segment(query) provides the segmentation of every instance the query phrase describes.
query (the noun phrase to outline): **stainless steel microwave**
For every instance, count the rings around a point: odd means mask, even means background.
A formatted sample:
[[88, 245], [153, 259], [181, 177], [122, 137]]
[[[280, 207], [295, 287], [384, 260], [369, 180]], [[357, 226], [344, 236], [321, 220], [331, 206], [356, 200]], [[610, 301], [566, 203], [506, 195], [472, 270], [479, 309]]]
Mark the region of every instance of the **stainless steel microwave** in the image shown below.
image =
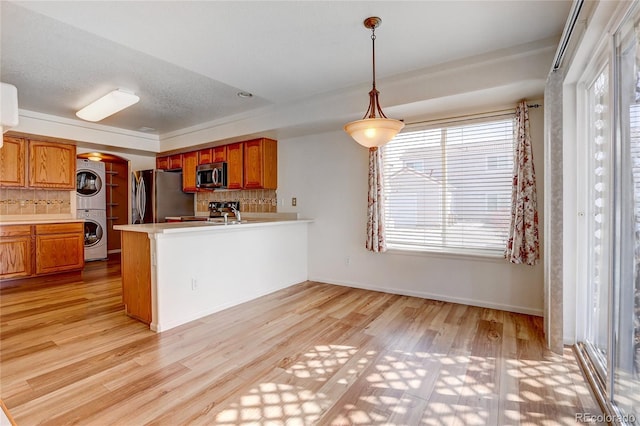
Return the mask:
[[196, 185], [198, 188], [213, 189], [227, 188], [227, 162], [218, 162], [216, 163], [206, 164], [197, 166], [196, 173]]

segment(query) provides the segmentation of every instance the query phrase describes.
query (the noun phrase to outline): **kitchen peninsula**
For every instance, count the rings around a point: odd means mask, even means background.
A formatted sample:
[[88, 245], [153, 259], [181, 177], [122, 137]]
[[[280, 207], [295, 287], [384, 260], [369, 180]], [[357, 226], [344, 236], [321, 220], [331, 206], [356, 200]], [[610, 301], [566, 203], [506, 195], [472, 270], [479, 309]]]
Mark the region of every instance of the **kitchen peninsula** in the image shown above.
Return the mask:
[[126, 225], [119, 225], [113, 228], [122, 231], [122, 267], [123, 299], [127, 314], [150, 325], [151, 330], [161, 332], [216, 312], [306, 280], [307, 276], [307, 228], [311, 220], [254, 220], [238, 224], [211, 223], [206, 221]]

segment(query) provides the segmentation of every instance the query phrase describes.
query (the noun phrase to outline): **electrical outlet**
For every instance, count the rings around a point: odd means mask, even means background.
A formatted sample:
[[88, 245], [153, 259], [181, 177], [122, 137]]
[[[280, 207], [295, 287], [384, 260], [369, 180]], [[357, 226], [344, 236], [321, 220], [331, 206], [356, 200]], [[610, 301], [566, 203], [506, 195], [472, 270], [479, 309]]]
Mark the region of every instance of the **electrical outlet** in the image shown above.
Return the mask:
[[297, 206], [297, 199], [296, 197], [292, 197], [292, 201], [291, 202], [292, 206]]
[[349, 266], [351, 261], [350, 256], [346, 256], [348, 257], [345, 257], [345, 265], [348, 266]]
[[191, 287], [192, 291], [198, 290], [197, 289], [197, 280], [196, 278], [192, 278], [191, 281]]

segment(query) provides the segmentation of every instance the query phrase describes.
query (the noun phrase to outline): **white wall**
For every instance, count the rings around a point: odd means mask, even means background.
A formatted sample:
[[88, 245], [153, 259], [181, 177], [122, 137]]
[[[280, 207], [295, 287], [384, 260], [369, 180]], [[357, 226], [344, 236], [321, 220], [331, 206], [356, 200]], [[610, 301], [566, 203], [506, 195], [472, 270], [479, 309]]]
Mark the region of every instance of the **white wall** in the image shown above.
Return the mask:
[[[510, 264], [501, 259], [440, 255], [387, 253], [379, 254], [369, 252], [364, 249], [366, 225], [368, 151], [357, 144], [341, 130], [279, 141], [279, 211], [294, 211], [315, 220], [309, 229], [309, 279], [325, 282], [502, 309], [511, 311], [541, 315], [543, 306], [543, 272], [542, 263], [533, 267]], [[531, 127], [537, 176], [539, 214], [542, 224], [543, 186], [543, 108], [530, 109]], [[291, 197], [297, 197], [297, 207], [291, 207]]]
[[24, 110], [20, 110], [20, 124], [11, 131], [29, 134], [64, 139], [76, 142], [77, 148], [77, 153], [98, 152], [117, 155], [130, 161], [131, 170], [137, 170], [155, 168], [155, 156], [159, 146], [158, 136], [124, 130], [76, 120], [70, 120], [59, 117]]
[[160, 142], [158, 135], [126, 130], [80, 120], [76, 120], [19, 109], [19, 124], [12, 131], [24, 133], [85, 142], [103, 146], [115, 147], [130, 150], [148, 151], [154, 153], [159, 151]]
[[96, 152], [115, 155], [130, 161], [130, 170], [132, 171], [150, 169], [154, 169], [156, 165], [155, 155], [154, 153], [150, 153], [143, 155], [126, 151], [120, 150], [114, 148], [106, 149], [103, 147], [97, 146], [93, 147], [89, 145], [78, 146], [76, 150], [77, 154], [90, 153]]
[[156, 331], [163, 331], [202, 317], [304, 281], [307, 275], [307, 223], [291, 222], [285, 224], [241, 225], [202, 228], [203, 231], [151, 234], [152, 259], [157, 259], [152, 272], [153, 318], [151, 328]]

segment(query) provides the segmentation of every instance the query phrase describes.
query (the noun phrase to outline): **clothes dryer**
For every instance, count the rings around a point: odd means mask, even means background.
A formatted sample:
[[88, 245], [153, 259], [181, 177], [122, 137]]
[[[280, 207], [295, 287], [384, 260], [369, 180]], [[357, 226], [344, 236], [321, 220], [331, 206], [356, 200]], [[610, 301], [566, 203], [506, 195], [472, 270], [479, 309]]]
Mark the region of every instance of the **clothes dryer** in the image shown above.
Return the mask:
[[84, 219], [84, 251], [85, 261], [100, 260], [107, 258], [107, 221], [106, 210], [85, 210], [77, 210], [77, 219]]
[[86, 159], [78, 159], [76, 167], [76, 183], [77, 209], [99, 209], [106, 210], [106, 198], [105, 163], [93, 161]]

